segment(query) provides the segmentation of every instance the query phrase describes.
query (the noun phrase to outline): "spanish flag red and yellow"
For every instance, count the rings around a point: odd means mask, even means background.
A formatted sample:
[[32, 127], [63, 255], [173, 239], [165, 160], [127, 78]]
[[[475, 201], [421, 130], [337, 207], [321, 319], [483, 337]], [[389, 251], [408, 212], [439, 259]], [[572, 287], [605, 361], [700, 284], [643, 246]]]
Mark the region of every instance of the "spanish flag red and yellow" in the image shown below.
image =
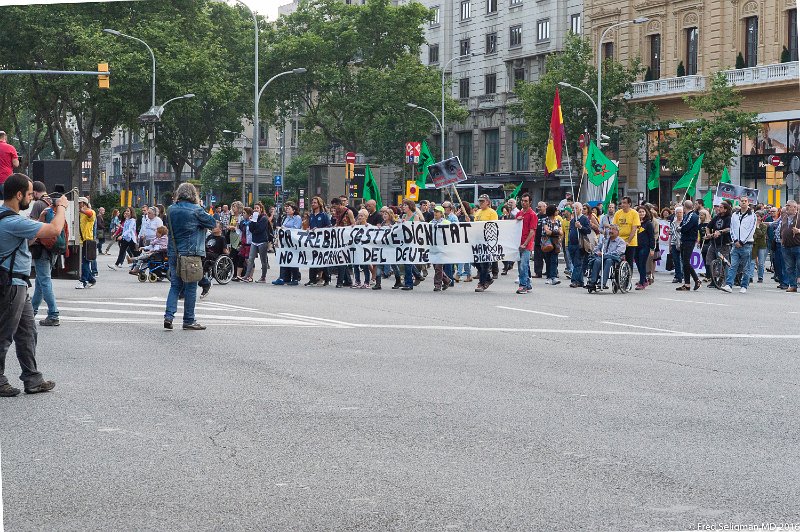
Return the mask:
[[549, 174], [562, 167], [562, 148], [565, 134], [563, 122], [563, 118], [558, 89], [556, 89], [553, 108], [551, 116], [550, 133], [546, 151], [545, 163], [546, 169], [546, 173]]

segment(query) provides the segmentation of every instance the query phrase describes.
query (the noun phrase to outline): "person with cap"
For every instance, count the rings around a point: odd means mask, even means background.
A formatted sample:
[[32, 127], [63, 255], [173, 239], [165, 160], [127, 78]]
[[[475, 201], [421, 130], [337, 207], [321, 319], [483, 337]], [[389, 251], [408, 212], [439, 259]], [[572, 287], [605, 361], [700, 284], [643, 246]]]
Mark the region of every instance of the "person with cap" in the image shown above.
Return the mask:
[[94, 237], [95, 213], [92, 209], [88, 198], [81, 196], [78, 200], [80, 214], [79, 227], [79, 243], [82, 247], [81, 262], [81, 276], [79, 281], [75, 288], [79, 289], [92, 288], [96, 283], [96, 279], [92, 271], [92, 261], [96, 259], [96, 243]]
[[[481, 194], [478, 199], [479, 208], [474, 212], [475, 222], [495, 221], [498, 220], [497, 212], [492, 208], [490, 199], [487, 194]], [[475, 290], [477, 292], [484, 292], [493, 282], [491, 275], [491, 262], [479, 262], [475, 264], [479, 273], [479, 283]]]

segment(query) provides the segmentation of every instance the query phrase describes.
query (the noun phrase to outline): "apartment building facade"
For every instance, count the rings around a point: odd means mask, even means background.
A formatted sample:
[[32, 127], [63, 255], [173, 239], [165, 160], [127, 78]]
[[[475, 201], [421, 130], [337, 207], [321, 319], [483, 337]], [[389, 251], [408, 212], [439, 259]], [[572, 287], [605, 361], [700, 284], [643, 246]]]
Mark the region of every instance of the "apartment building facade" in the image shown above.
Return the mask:
[[[458, 155], [466, 171], [473, 179], [486, 182], [501, 181], [525, 181], [531, 191], [541, 191], [550, 199], [558, 199], [569, 186], [569, 177], [565, 170], [562, 175], [550, 176], [545, 192], [545, 179], [542, 162], [533, 160], [520, 144], [524, 134], [512, 127], [521, 123], [508, 109], [518, 99], [513, 89], [518, 81], [536, 81], [543, 72], [547, 55], [562, 49], [569, 31], [579, 34], [583, 33], [583, 3], [579, 0], [424, 0], [425, 5], [434, 11], [434, 19], [425, 29], [427, 45], [423, 47], [421, 59], [423, 63], [445, 70], [449, 80], [446, 90], [470, 112], [467, 121], [459, 124], [445, 121], [446, 137], [446, 152]], [[438, 147], [439, 138], [429, 139]]]
[[[779, 155], [783, 164], [778, 171], [786, 169], [794, 156], [800, 156], [800, 88], [798, 60], [797, 6], [795, 0], [729, 0], [724, 2], [712, 0], [586, 0], [584, 4], [585, 28], [595, 47], [601, 46], [605, 56], [614, 58], [624, 63], [638, 56], [648, 68], [647, 79], [634, 84], [629, 97], [635, 101], [655, 103], [663, 120], [683, 120], [693, 115], [682, 97], [704, 91], [710, 84], [710, 76], [722, 70], [730, 85], [739, 90], [744, 97], [743, 109], [758, 113], [759, 131], [757, 138], [741, 140], [730, 170], [732, 182], [759, 189], [761, 201], [773, 203], [799, 192], [784, 185], [773, 186], [766, 183], [767, 156]], [[652, 131], [649, 136], [651, 146], [646, 152], [622, 157], [620, 175], [623, 191], [631, 196], [645, 189], [647, 169], [656, 154], [652, 147], [659, 136], [669, 135], [670, 131]], [[669, 202], [672, 187], [679, 177], [671, 172], [668, 158], [662, 154], [661, 197], [650, 197], [663, 203]], [[600, 34], [612, 24], [637, 17], [647, 17], [649, 21], [640, 25], [628, 25], [609, 32], [603, 43], [599, 42]], [[708, 187], [708, 176], [703, 174], [698, 192], [701, 196]]]

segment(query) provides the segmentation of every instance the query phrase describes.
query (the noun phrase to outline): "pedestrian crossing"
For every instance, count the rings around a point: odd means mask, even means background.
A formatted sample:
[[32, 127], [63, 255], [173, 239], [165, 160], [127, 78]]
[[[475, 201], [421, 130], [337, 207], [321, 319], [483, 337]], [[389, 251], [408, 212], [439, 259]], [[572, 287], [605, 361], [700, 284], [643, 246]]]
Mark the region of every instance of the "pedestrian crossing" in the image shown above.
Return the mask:
[[[77, 298], [59, 299], [58, 304], [61, 322], [67, 322], [105, 324], [121, 323], [130, 324], [159, 324], [163, 320], [165, 305], [165, 298], [149, 297], [119, 298], [114, 300]], [[343, 328], [344, 326], [332, 321], [310, 317], [268, 312], [253, 308], [223, 303], [206, 301], [198, 301], [195, 307], [195, 316], [198, 321], [210, 327], [222, 325], [229, 326], [258, 327], [274, 327]], [[176, 320], [180, 320], [183, 310], [183, 303], [179, 302]]]

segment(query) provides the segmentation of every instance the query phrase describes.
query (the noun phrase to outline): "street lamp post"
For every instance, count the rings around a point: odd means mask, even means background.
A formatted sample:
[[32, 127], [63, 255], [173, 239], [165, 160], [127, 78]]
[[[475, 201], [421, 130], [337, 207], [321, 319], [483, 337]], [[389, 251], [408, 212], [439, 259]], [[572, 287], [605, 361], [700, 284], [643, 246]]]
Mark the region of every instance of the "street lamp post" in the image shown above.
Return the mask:
[[442, 69], [441, 74], [441, 119], [440, 123], [441, 133], [441, 160], [445, 160], [445, 132], [443, 126], [445, 122], [445, 77], [447, 70], [455, 59], [462, 59], [479, 55], [480, 54], [472, 53], [471, 54], [459, 56], [455, 56], [446, 63]]
[[650, 19], [646, 17], [640, 17], [628, 20], [613, 24], [603, 31], [598, 42], [597, 55], [597, 102], [596, 106], [597, 112], [596, 135], [596, 141], [599, 147], [601, 135], [602, 87], [602, 46], [605, 36], [611, 29], [628, 24], [641, 24], [646, 22]]
[[[247, 161], [246, 154], [246, 147], [242, 147], [242, 152], [242, 200], [241, 200], [243, 204], [246, 204], [246, 194], [245, 171]], [[251, 142], [251, 148], [254, 147], [253, 140], [249, 137], [243, 134], [239, 134], [241, 138], [243, 138]], [[222, 130], [222, 134], [233, 135], [238, 133], [228, 129]]]
[[144, 41], [136, 37], [122, 33], [116, 30], [106, 28], [108, 29], [103, 29], [103, 32], [113, 35], [133, 40], [143, 44], [147, 49], [151, 56], [152, 64], [152, 77], [151, 100], [151, 107], [156, 107], [156, 63], [153, 51], [149, 45]]

